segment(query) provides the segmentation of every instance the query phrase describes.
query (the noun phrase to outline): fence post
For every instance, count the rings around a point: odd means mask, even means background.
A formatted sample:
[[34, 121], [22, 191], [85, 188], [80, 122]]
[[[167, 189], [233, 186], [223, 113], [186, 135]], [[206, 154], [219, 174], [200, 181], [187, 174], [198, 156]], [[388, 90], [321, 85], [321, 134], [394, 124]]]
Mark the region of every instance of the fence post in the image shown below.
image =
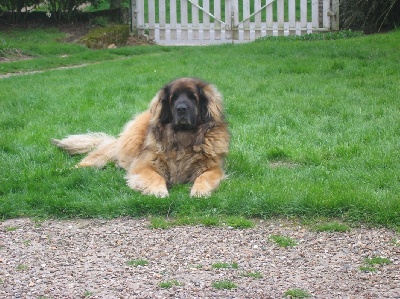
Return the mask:
[[284, 36], [284, 31], [285, 27], [284, 23], [285, 19], [284, 20], [285, 8], [285, 1], [283, 0], [278, 0], [277, 3], [277, 25], [278, 35], [280, 36]]
[[311, 5], [312, 25], [312, 29], [313, 33], [317, 31], [318, 31], [319, 25], [319, 0], [313, 0], [311, 1]]
[[339, 0], [332, 0], [331, 13], [330, 12], [331, 22], [331, 29], [334, 30], [338, 30], [340, 29], [339, 22]]
[[134, 36], [138, 36], [138, 29], [137, 14], [137, 10], [136, 1], [138, 0], [131, 0], [131, 31]]
[[219, 19], [222, 20], [221, 15], [221, 4], [220, 0], [214, 0], [214, 15], [216, 18], [218, 18], [214, 20], [215, 40], [219, 40], [221, 39], [221, 31], [222, 33], [221, 23], [217, 20], [218, 19]]
[[231, 3], [232, 7], [231, 8], [231, 22], [232, 38], [232, 42], [233, 44], [234, 40], [239, 40], [239, 30], [238, 26], [239, 20], [239, 1], [237, 0], [232, 0]]

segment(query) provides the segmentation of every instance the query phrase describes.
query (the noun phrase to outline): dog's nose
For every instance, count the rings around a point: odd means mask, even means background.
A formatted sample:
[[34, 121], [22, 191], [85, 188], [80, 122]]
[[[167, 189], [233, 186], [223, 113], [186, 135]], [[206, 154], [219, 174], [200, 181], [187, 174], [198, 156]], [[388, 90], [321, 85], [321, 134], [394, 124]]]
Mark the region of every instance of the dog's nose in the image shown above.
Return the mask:
[[178, 114], [182, 115], [183, 114], [187, 113], [188, 108], [186, 104], [182, 103], [181, 103], [179, 104], [178, 104], [176, 109], [177, 109]]

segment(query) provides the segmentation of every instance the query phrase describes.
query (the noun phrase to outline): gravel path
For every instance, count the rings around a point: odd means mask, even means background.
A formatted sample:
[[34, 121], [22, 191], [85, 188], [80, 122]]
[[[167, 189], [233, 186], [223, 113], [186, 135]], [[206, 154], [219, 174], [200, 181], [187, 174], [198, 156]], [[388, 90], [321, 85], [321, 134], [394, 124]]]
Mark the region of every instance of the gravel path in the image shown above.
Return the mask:
[[[346, 233], [317, 233], [296, 223], [281, 221], [270, 221], [258, 222], [255, 228], [241, 230], [217, 227], [188, 226], [174, 227], [166, 230], [150, 229], [148, 219], [137, 220], [121, 218], [113, 220], [51, 220], [38, 223], [28, 219], [14, 219], [0, 222], [0, 298], [206, 298], [282, 298], [285, 292], [291, 289], [300, 289], [308, 292], [312, 298], [400, 298], [400, 236], [391, 230], [358, 228]], [[376, 271], [366, 272], [360, 270], [367, 258], [384, 257], [390, 259], [390, 264], [375, 266]], [[297, 246], [288, 248], [279, 247], [269, 239], [271, 235], [289, 236], [297, 242]], [[230, 290], [213, 288], [213, 283], [227, 280], [233, 282], [237, 287]], [[128, 265], [128, 261], [145, 260], [149, 263], [143, 266]], [[212, 266], [216, 263], [227, 263], [228, 268], [216, 269]], [[175, 282], [171, 288], [161, 288], [161, 282]]]

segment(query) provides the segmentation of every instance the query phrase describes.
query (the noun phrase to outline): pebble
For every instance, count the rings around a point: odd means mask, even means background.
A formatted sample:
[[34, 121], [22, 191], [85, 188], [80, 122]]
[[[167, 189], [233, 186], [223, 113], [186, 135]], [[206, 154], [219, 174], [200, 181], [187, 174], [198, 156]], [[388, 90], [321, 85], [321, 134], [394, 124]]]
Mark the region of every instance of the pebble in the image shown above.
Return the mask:
[[[90, 294], [90, 298], [245, 298], [258, 299], [281, 298], [287, 290], [297, 288], [307, 291], [314, 298], [400, 298], [400, 246], [392, 240], [400, 240], [397, 233], [387, 229], [356, 228], [347, 233], [316, 233], [294, 222], [265, 220], [258, 222], [254, 229], [238, 230], [232, 228], [192, 226], [173, 227], [166, 230], [153, 230], [149, 228], [149, 220], [121, 218], [112, 220], [48, 220], [38, 227], [30, 219], [12, 219], [0, 222], [0, 298], [82, 298]], [[375, 272], [365, 273], [359, 270], [367, 258], [376, 256], [388, 257], [393, 263], [387, 265], [378, 265]], [[283, 249], [268, 239], [272, 235], [289, 236], [297, 241], [297, 246]], [[222, 280], [232, 281], [237, 287], [231, 290], [221, 290], [213, 288], [213, 283]], [[148, 265], [136, 267], [127, 265], [127, 260], [142, 259], [149, 261]], [[212, 265], [218, 262], [230, 264], [237, 263], [239, 268], [214, 269]], [[160, 282], [177, 281], [178, 285], [165, 289], [160, 287]], [[257, 278], [243, 273], [261, 273], [263, 277]], [[14, 231], [7, 231], [6, 227], [19, 227]]]

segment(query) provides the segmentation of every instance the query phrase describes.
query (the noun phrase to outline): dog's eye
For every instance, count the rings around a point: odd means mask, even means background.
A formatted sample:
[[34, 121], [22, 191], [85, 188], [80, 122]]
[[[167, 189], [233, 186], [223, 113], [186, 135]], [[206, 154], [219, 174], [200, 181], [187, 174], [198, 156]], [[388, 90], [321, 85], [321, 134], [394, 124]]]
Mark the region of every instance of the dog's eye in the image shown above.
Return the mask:
[[171, 96], [171, 102], [175, 101], [178, 97], [178, 94], [177, 93], [173, 93]]
[[189, 99], [194, 100], [196, 99], [196, 97], [194, 93], [192, 92], [188, 92], [187, 95]]

